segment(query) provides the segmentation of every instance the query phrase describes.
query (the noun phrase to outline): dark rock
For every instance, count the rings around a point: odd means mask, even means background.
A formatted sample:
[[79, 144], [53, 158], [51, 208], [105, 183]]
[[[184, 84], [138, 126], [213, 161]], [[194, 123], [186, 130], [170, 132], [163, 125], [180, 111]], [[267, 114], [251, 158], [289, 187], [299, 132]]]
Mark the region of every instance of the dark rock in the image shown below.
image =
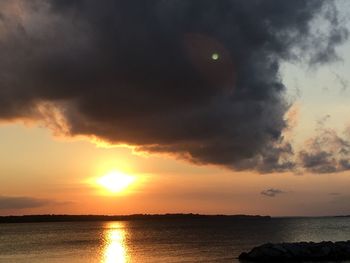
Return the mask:
[[350, 241], [343, 241], [339, 242], [322, 242], [318, 243], [310, 242], [286, 243], [273, 244], [269, 243], [254, 248], [249, 252], [243, 252], [239, 257], [240, 261], [253, 262], [285, 262], [312, 261], [337, 261], [350, 260]]

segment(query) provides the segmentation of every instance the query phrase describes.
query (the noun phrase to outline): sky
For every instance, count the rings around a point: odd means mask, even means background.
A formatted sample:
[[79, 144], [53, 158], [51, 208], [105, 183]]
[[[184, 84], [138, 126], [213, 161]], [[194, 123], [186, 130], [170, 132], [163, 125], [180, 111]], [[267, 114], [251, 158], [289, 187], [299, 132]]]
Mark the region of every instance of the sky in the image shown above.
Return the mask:
[[92, 0], [32, 0], [2, 0], [0, 7], [0, 215], [45, 214], [109, 214], [162, 213], [251, 214], [279, 216], [310, 216], [350, 214], [350, 122], [348, 118], [350, 111], [350, 48], [348, 15], [350, 4], [346, 0], [326, 1], [317, 0], [285, 2], [270, 0], [177, 1], [173, 0], [131, 1], [107, 0], [102, 4]]

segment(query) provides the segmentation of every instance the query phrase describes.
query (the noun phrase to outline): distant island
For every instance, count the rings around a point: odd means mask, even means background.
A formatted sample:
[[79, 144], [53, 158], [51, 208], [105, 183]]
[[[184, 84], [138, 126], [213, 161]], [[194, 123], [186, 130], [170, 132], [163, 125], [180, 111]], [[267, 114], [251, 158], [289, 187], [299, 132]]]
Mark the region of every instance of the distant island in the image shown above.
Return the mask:
[[214, 219], [237, 220], [245, 220], [249, 219], [253, 220], [260, 219], [271, 219], [271, 216], [249, 215], [208, 215], [194, 214], [144, 214], [122, 215], [116, 215], [112, 216], [104, 215], [57, 215], [53, 214], [43, 215], [34, 215], [12, 216], [0, 216], [0, 223], [25, 223], [48, 222], [73, 222], [96, 221], [120, 221], [143, 220], [153, 220], [188, 219]]

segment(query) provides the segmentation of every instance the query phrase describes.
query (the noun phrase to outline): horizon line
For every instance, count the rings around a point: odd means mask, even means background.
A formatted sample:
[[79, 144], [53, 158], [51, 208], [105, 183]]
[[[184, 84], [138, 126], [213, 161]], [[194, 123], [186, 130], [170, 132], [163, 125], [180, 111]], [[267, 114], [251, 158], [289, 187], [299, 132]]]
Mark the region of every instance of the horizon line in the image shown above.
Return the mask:
[[7, 215], [0, 215], [0, 218], [13, 217], [45, 217], [43, 216], [52, 217], [62, 217], [66, 216], [77, 217], [134, 217], [141, 216], [139, 217], [156, 216], [192, 216], [219, 217], [219, 216], [226, 217], [240, 217], [238, 216], [247, 217], [259, 217], [282, 218], [314, 218], [337, 217], [350, 217], [350, 214], [332, 215], [288, 215], [274, 216], [270, 215], [250, 214], [224, 214], [220, 213], [216, 214], [212, 214], [190, 213], [144, 213], [122, 214], [114, 214], [110, 215], [106, 214], [64, 214], [46, 213], [44, 214], [29, 214], [15, 215], [11, 214]]

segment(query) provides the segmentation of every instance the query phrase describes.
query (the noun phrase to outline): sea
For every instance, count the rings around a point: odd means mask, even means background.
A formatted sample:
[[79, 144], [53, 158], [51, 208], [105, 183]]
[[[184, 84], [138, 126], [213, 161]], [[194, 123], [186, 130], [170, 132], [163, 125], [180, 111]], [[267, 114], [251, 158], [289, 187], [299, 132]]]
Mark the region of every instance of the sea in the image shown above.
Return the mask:
[[260, 219], [224, 219], [216, 218], [194, 219], [142, 220], [99, 222], [20, 223], [0, 224], [0, 262], [9, 263], [62, 263], [66, 262], [81, 263], [98, 262], [102, 263], [151, 262], [173, 263], [182, 262], [240, 262], [237, 258], [241, 252], [249, 250], [253, 247], [268, 242], [323, 241], [338, 241], [350, 239], [350, 218], [327, 217], [329, 218], [282, 218]]

